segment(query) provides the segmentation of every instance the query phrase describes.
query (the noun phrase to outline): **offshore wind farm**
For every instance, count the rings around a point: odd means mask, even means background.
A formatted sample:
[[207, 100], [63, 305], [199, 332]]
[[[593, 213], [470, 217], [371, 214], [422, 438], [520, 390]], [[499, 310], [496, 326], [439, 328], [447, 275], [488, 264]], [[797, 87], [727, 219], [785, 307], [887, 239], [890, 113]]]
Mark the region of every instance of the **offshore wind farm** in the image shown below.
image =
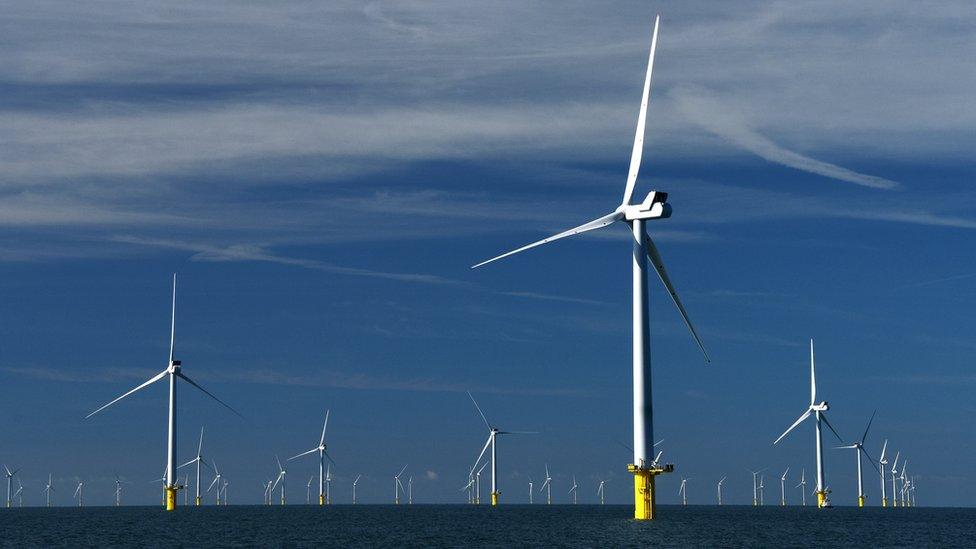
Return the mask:
[[[48, 39], [43, 48], [16, 29], [0, 48], [4, 154], [0, 296], [8, 306], [0, 343], [6, 432], [1, 446], [6, 542], [13, 545], [444, 546], [661, 544], [670, 546], [967, 545], [976, 532], [972, 501], [972, 351], [976, 261], [967, 235], [976, 228], [971, 109], [938, 110], [969, 90], [950, 5], [922, 16], [908, 3], [880, 10], [756, 4], [743, 10], [667, 3], [581, 8], [574, 16], [552, 5], [301, 5], [286, 3], [263, 10], [240, 6], [116, 13], [99, 6], [16, 7], [10, 15]], [[929, 28], [932, 44], [906, 47], [908, 24]], [[941, 99], [919, 114], [920, 81]]]

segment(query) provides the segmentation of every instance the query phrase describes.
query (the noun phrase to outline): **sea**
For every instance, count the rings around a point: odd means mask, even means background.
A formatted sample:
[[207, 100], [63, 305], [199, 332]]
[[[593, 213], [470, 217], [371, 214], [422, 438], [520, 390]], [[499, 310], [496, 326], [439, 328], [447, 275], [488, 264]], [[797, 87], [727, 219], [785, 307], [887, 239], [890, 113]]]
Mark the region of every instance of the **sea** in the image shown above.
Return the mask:
[[465, 505], [434, 505], [230, 506], [183, 507], [170, 514], [157, 507], [78, 507], [0, 509], [0, 539], [5, 547], [536, 547], [976, 547], [976, 509], [944, 508], [845, 508], [720, 506], [658, 506], [659, 519], [640, 523], [631, 519], [632, 508], [624, 505], [506, 505], [497, 507]]

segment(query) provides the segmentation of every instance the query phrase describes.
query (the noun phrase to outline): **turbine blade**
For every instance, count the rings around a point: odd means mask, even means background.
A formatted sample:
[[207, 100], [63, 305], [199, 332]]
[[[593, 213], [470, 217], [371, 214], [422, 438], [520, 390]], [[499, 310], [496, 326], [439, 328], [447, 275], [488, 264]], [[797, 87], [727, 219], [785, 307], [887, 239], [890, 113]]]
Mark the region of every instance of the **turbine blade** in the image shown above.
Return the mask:
[[833, 448], [835, 449], [853, 449], [857, 448], [857, 445], [848, 445], [846, 446], [839, 446]]
[[491, 443], [491, 438], [490, 434], [483, 448], [471, 470], [472, 471], [468, 474], [472, 474], [477, 467], [485, 453]]
[[663, 284], [669, 293], [682, 318], [702, 352], [706, 363], [711, 361], [701, 339], [695, 329], [665, 269], [662, 257], [649, 235], [645, 232], [645, 237], [647, 245], [647, 255], [650, 260]]
[[874, 418], [876, 414], [876, 409], [872, 414], [872, 415], [866, 428], [861, 438], [860, 443], [863, 445], [864, 442], [868, 433]]
[[282, 479], [282, 476], [279, 472], [279, 474], [271, 489], [271, 491], [272, 493]]
[[814, 350], [814, 345], [812, 337], [810, 340], [810, 355], [811, 377], [811, 397], [810, 406], [814, 405], [816, 400], [816, 386], [815, 373]]
[[336, 464], [335, 462], [328, 453], [328, 452], [323, 451], [323, 453], [325, 456], [332, 464]]
[[843, 443], [843, 439], [832, 426], [825, 416], [826, 415], [822, 413], [821, 412], [820, 417], [823, 421], [828, 427], [835, 435], [839, 441]]
[[168, 369], [163, 371], [141, 384], [99, 408], [87, 415], [85, 419], [87, 419], [115, 403], [132, 394], [164, 378], [168, 373]]
[[861, 451], [871, 464], [877, 472], [881, 473], [881, 471], [878, 464], [862, 446], [858, 451]]
[[204, 428], [202, 425], [201, 428], [199, 441], [198, 450], [198, 454], [196, 455], [201, 456], [202, 454], [202, 445]]
[[184, 467], [195, 463], [196, 461], [197, 463], [197, 458], [195, 458], [183, 464], [178, 466], [177, 469], [180, 469]]
[[398, 478], [400, 477], [405, 470], [407, 466], [407, 464], [405, 464], [401, 470], [396, 476]]
[[236, 415], [242, 419], [245, 417], [242, 415], [233, 408], [227, 404], [222, 401], [214, 395], [195, 382], [193, 381], [181, 372], [176, 375], [182, 379], [198, 389], [216, 401]]
[[498, 433], [499, 435], [506, 434], [524, 435], [535, 434], [539, 434], [539, 432], [535, 431], [499, 431]]
[[583, 233], [602, 228], [624, 217], [624, 213], [616, 211], [573, 228], [538, 241], [500, 255], [474, 265], [471, 268], [473, 269], [532, 248], [567, 237]]
[[210, 492], [214, 485], [218, 482], [219, 478], [217, 477], [215, 477], [210, 485], [207, 490], [208, 494]]
[[658, 29], [660, 17], [656, 16], [648, 63], [642, 95], [641, 105], [636, 130], [628, 176], [622, 202], [623, 205], [628, 205], [631, 199], [638, 174], [642, 158], [646, 120], [646, 115], [649, 98], [650, 87], [658, 33]]
[[471, 391], [466, 391], [469, 397], [475, 406], [489, 430], [490, 432], [492, 428], [490, 424], [477, 403], [470, 392]]
[[889, 440], [885, 439], [883, 446], [882, 452], [879, 461], [879, 463], [884, 463], [885, 461], [886, 450], [888, 441]]
[[330, 413], [330, 410], [327, 410], [327, 411], [320, 440], [320, 446], [324, 445], [324, 440], [327, 427]]
[[275, 456], [276, 462], [278, 466], [280, 472], [284, 470], [280, 461], [280, 460], [276, 454]]
[[286, 459], [286, 461], [290, 461], [295, 459], [312, 453], [318, 451], [318, 447], [312, 449]]
[[177, 276], [174, 272], [173, 277], [172, 306], [171, 321], [171, 339], [169, 353], [169, 362], [172, 364], [174, 356], [175, 328], [176, 291]]
[[776, 444], [797, 426], [811, 415], [811, 411], [809, 409], [801, 415], [781, 436], [774, 441], [774, 445]]

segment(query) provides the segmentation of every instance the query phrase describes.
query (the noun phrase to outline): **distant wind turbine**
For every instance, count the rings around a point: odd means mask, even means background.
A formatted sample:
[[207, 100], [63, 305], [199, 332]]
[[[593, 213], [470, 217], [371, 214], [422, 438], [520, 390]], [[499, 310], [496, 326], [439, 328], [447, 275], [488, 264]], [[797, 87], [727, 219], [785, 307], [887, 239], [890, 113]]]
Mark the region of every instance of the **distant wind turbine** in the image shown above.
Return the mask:
[[722, 500], [722, 485], [724, 481], [727, 477], [722, 477], [722, 478], [717, 484], [717, 494], [718, 504], [719, 506], [723, 505]]
[[863, 445], [874, 418], [876, 414], [873, 413], [865, 431], [860, 440], [850, 445], [835, 447], [835, 449], [853, 449], [856, 455], [857, 471], [858, 507], [864, 507], [865, 501], [865, 496], [863, 487], [862, 472], [862, 462], [861, 458], [862, 454], [866, 457], [875, 469], [881, 472], [880, 468], [876, 465], [873, 458], [868, 454]]
[[571, 493], [573, 496], [573, 505], [577, 504], [577, 498], [578, 486], [575, 475], [573, 477], [573, 484], [571, 488], [568, 493]]
[[6, 507], [11, 509], [12, 505], [12, 480], [14, 476], [19, 470], [11, 471], [5, 464], [3, 467], [6, 478], [7, 484], [7, 490]]
[[496, 439], [499, 435], [518, 434], [535, 434], [534, 432], [526, 431], [502, 431], [490, 424], [469, 390], [468, 395], [474, 405], [481, 416], [489, 432], [488, 437], [482, 450], [471, 469], [473, 471], [477, 468], [483, 456], [490, 446], [491, 450], [490, 460], [491, 466], [491, 506], [498, 505], [500, 493], [497, 483], [497, 462]]
[[[198, 452], [195, 458], [177, 467], [179, 469], [194, 464], [196, 465], [195, 499], [195, 506], [201, 506], [201, 495], [200, 491], [201, 487], [201, 465], [209, 467], [211, 466], [206, 463], [202, 455], [202, 445], [204, 428], [201, 426], [198, 448]], [[184, 505], [186, 502], [186, 498], [184, 498]]]
[[398, 474], [394, 476], [395, 492], [395, 504], [399, 505], [400, 501], [400, 492], [403, 488], [400, 478], [407, 466], [405, 464]]
[[685, 506], [687, 505], [687, 479], [682, 477], [678, 492], [678, 493], [682, 498], [682, 505]]
[[816, 492], [818, 499], [818, 508], [830, 507], [830, 503], [827, 496], [822, 446], [821, 423], [825, 424], [842, 443], [844, 441], [829, 422], [824, 414], [829, 408], [828, 402], [824, 401], [817, 403], [814, 354], [814, 346], [813, 339], [810, 339], [810, 348], [811, 395], [809, 407], [773, 444], [777, 444], [781, 440], [792, 430], [806, 419], [812, 416], [815, 418], [815, 431], [817, 474]]
[[18, 484], [18, 488], [14, 495], [15, 498], [18, 498], [18, 506], [23, 508], [23, 486], [21, 482], [19, 476], [17, 480]]
[[806, 486], [807, 484], [805, 478], [805, 469], [801, 469], [801, 478], [800, 483], [795, 487], [801, 489], [802, 501], [802, 505], [806, 507]]
[[327, 452], [327, 446], [325, 442], [325, 436], [329, 419], [330, 410], [327, 410], [319, 444], [315, 447], [292, 457], [287, 460], [288, 461], [316, 452], [318, 453], [319, 461], [319, 484], [318, 488], [319, 496], [319, 505], [324, 505], [326, 500], [325, 491], [324, 461], [327, 457], [333, 464], [334, 462]]
[[280, 494], [280, 505], [285, 505], [285, 481], [286, 471], [283, 467], [277, 455], [275, 457], [279, 472], [271, 491], [273, 494], [274, 489], [280, 484], [281, 485]]
[[888, 507], [888, 501], [886, 489], [886, 482], [885, 473], [888, 462], [886, 457], [887, 439], [885, 439], [878, 463], [880, 467], [879, 469], [880, 477], [882, 507]]
[[765, 470], [760, 470], [758, 471], [751, 471], [753, 478], [753, 506], [759, 506], [758, 483], [758, 475]]
[[546, 473], [545, 480], [544, 484], [540, 488], [540, 493], [543, 489], [547, 490], [547, 505], [551, 505], [551, 481], [552, 479], [548, 467], [548, 463], [545, 466]]
[[357, 485], [361, 477], [361, 473], [359, 476], [358, 474], [352, 485], [352, 504], [354, 505], [357, 503], [356, 490]]
[[408, 504], [412, 505], [412, 490], [413, 478], [411, 475], [408, 479]]
[[600, 498], [600, 505], [604, 505], [605, 488], [605, 484], [610, 481], [600, 480], [597, 492]]
[[207, 490], [208, 494], [216, 485], [218, 489], [216, 492], [216, 505], [219, 506], [221, 502], [221, 497], [220, 490], [222, 477], [217, 466], [215, 460], [212, 465], [215, 476], [212, 482], [209, 486]]
[[171, 327], [171, 335], [168, 366], [161, 372], [140, 385], [102, 406], [86, 416], [87, 419], [128, 396], [163, 379], [168, 377], [169, 385], [168, 426], [166, 470], [165, 477], [165, 504], [168, 511], [176, 510], [176, 493], [179, 488], [177, 483], [176, 472], [176, 396], [177, 378], [181, 379], [198, 389], [238, 416], [243, 417], [235, 410], [182, 373], [181, 361], [174, 359], [175, 323], [176, 295], [176, 276], [174, 272], [173, 281]]
[[784, 471], [781, 477], [781, 506], [787, 506], [786, 499], [786, 492], [785, 490], [786, 478], [789, 471], [789, 467]]
[[629, 169], [621, 204], [610, 213], [581, 225], [479, 263], [474, 268], [554, 241], [606, 227], [616, 222], [628, 224], [632, 237], [632, 250], [630, 254], [632, 267], [633, 358], [632, 356], [634, 449], [633, 462], [627, 469], [635, 475], [635, 520], [649, 520], [655, 517], [654, 477], [669, 470], [651, 467], [653, 424], [651, 378], [647, 262], [651, 262], [708, 363], [708, 355], [679, 298], [664, 267], [661, 255], [645, 229], [645, 223], [650, 220], [669, 218], [672, 209], [667, 203], [667, 193], [651, 191], [642, 202], [634, 204], [633, 196], [643, 153], [647, 110], [660, 16], [655, 21]]
[[897, 451], [890, 470], [891, 475], [892, 497], [892, 507], [898, 507], [898, 496], [896, 488], [896, 476], [898, 472], [897, 468], [898, 460], [900, 456], [900, 451]]
[[83, 508], [83, 482], [79, 482], [77, 486], [76, 490], [73, 496], [75, 498], [78, 500], [78, 506]]
[[[51, 492], [55, 491], [53, 484], [53, 474], [49, 474], [49, 478], [48, 482], [45, 487], [44, 491], [46, 496], [46, 507], [51, 507], [51, 499], [50, 501]], [[893, 483], [894, 486], [894, 480]]]
[[759, 505], [764, 507], [764, 475], [761, 475], [758, 490], [759, 488]]
[[306, 505], [309, 505], [311, 501], [310, 499], [311, 489], [311, 485], [314, 480], [314, 475], [310, 477], [307, 486]]

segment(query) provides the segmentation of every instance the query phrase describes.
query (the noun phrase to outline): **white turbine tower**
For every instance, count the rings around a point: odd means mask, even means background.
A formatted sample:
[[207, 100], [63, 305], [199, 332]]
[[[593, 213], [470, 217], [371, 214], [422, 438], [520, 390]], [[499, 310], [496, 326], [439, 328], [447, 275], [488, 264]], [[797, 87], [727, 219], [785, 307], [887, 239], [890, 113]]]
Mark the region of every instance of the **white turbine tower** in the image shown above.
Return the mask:
[[165, 504], [168, 511], [176, 509], [176, 493], [179, 488], [176, 476], [176, 398], [177, 377], [181, 379], [198, 389], [240, 417], [238, 412], [182, 373], [181, 361], [174, 359], [176, 292], [176, 273], [173, 274], [173, 283], [171, 325], [171, 335], [168, 366], [161, 372], [140, 385], [102, 406], [86, 416], [87, 419], [115, 403], [136, 392], [165, 378], [169, 380], [168, 426], [167, 449], [165, 484]]
[[633, 462], [627, 469], [635, 475], [635, 518], [641, 520], [654, 519], [655, 512], [654, 476], [670, 470], [651, 466], [653, 434], [653, 416], [651, 382], [647, 263], [649, 259], [708, 363], [708, 355], [679, 298], [664, 267], [661, 255], [645, 229], [647, 220], [669, 218], [672, 209], [667, 203], [667, 193], [651, 191], [642, 202], [634, 204], [632, 200], [642, 158], [647, 108], [660, 16], [655, 22], [629, 170], [621, 203], [613, 212], [576, 227], [477, 264], [475, 267], [560, 239], [603, 228], [618, 221], [628, 224], [632, 235], [632, 249], [631, 258], [633, 284], [633, 355], [632, 364], [633, 386]]
[[468, 504], [474, 504], [474, 493], [473, 489], [475, 482], [473, 475], [469, 475], [469, 480], [467, 484], [458, 490], [462, 492], [467, 491]]
[[857, 468], [858, 507], [864, 507], [865, 499], [862, 476], [862, 462], [861, 458], [862, 454], [867, 457], [870, 463], [880, 472], [872, 457], [868, 454], [863, 445], [874, 418], [876, 414], [873, 413], [865, 431], [860, 440], [850, 445], [835, 447], [835, 449], [855, 449]]
[[472, 473], [476, 469], [490, 446], [491, 450], [490, 460], [491, 466], [491, 505], [494, 506], [498, 504], [500, 494], [497, 483], [497, 462], [496, 439], [499, 435], [518, 434], [534, 434], [533, 432], [523, 431], [502, 431], [491, 425], [470, 392], [467, 393], [469, 397], [479, 413], [488, 429], [489, 433], [485, 444], [475, 463], [471, 469]]
[[723, 505], [722, 500], [722, 485], [724, 481], [727, 477], [723, 477], [717, 484], [717, 496], [718, 504], [719, 506]]
[[781, 506], [787, 506], [786, 499], [785, 484], [787, 475], [789, 470], [788, 466], [784, 472], [781, 477]]
[[216, 485], [218, 489], [215, 494], [216, 494], [216, 500], [215, 504], [219, 506], [221, 502], [220, 491], [222, 476], [219, 470], [215, 461], [214, 461], [212, 466], [215, 476], [212, 482], [209, 486], [207, 490], [208, 494]]
[[540, 488], [540, 493], [543, 489], [547, 490], [547, 505], [551, 505], [551, 481], [552, 479], [548, 467], [548, 463], [545, 466], [546, 473], [545, 480], [544, 484]]
[[332, 504], [331, 495], [331, 485], [333, 478], [331, 474], [331, 465], [329, 465], [326, 474], [326, 500], [327, 504]]
[[[198, 452], [195, 458], [177, 467], [179, 469], [194, 464], [196, 465], [195, 499], [195, 506], [201, 506], [201, 496], [200, 492], [201, 484], [201, 466], [203, 465], [209, 467], [202, 455], [203, 427], [201, 427], [198, 448]], [[184, 490], [187, 484], [188, 483], [184, 483]], [[186, 504], [186, 498], [184, 498], [184, 504]]]
[[604, 506], [605, 492], [605, 484], [610, 481], [600, 480], [597, 492], [600, 498], [600, 504]]
[[400, 492], [403, 488], [400, 478], [408, 465], [404, 465], [400, 472], [394, 476], [395, 492], [395, 504], [399, 505], [400, 501]]
[[266, 505], [271, 505], [271, 489], [273, 484], [273, 480], [268, 480], [265, 485], [265, 492], [264, 496]]
[[888, 462], [886, 457], [887, 439], [885, 439], [878, 463], [880, 466], [879, 471], [880, 475], [880, 479], [882, 503], [882, 507], [888, 507], [888, 501], [886, 489], [886, 483], [885, 472]]
[[122, 486], [123, 483], [116, 474], [116, 479], [115, 502], [115, 506], [117, 507], [121, 506], [121, 502]]
[[486, 461], [476, 473], [475, 475], [475, 485], [476, 493], [475, 504], [480, 505], [481, 487], [480, 482], [480, 476], [483, 470], [488, 466], [489, 462]]
[[222, 498], [222, 505], [228, 505], [228, 491], [229, 481], [223, 478], [222, 487], [222, 491], [223, 495]]
[[408, 504], [412, 504], [412, 484], [413, 478], [411, 475], [408, 479]]
[[800, 483], [795, 487], [801, 489], [802, 501], [802, 505], [806, 507], [806, 486], [807, 484], [805, 480], [805, 469], [802, 469], [801, 474], [801, 478]]
[[4, 472], [6, 477], [7, 485], [7, 490], [6, 507], [8, 508], [12, 507], [12, 480], [14, 476], [19, 470], [12, 471], [4, 464]]
[[569, 491], [573, 496], [573, 505], [577, 504], [577, 500], [578, 486], [577, 481], [575, 475], [573, 477], [573, 483], [572, 487]]
[[353, 490], [352, 491], [352, 503], [354, 506], [357, 502], [356, 493], [356, 487], [361, 477], [361, 473], [359, 476], [358, 474], [352, 485]]
[[325, 436], [329, 418], [330, 410], [327, 410], [319, 444], [315, 447], [309, 450], [289, 458], [288, 461], [316, 452], [318, 453], [319, 457], [319, 505], [324, 505], [326, 500], [325, 491], [324, 461], [327, 457], [333, 464], [334, 462], [327, 452], [327, 446], [325, 442]]
[[896, 476], [898, 472], [897, 468], [898, 460], [900, 456], [900, 451], [898, 451], [893, 461], [892, 466], [890, 470], [891, 475], [892, 499], [892, 507], [898, 507], [898, 496], [896, 488]]
[[829, 408], [828, 402], [824, 401], [817, 403], [814, 352], [814, 346], [813, 339], [810, 339], [810, 348], [811, 395], [809, 407], [773, 444], [775, 445], [797, 426], [812, 415], [815, 419], [815, 430], [817, 477], [816, 491], [819, 508], [829, 507], [830, 503], [827, 497], [822, 447], [822, 440], [821, 423], [825, 424], [842, 443], [843, 440], [826, 418], [825, 413]]
[[908, 462], [907, 457], [903, 462], [900, 474], [900, 479], [902, 484], [900, 493], [901, 499], [901, 506], [906, 508], [906, 500], [905, 496], [907, 480], [907, 466]]
[[184, 505], [187, 506], [188, 504], [188, 489], [190, 485], [189, 480], [188, 474], [184, 474], [183, 484], [184, 488]]
[[685, 506], [687, 505], [687, 495], [686, 491], [687, 487], [687, 479], [682, 477], [678, 492], [678, 493], [682, 498], [682, 505]]
[[283, 467], [277, 455], [275, 455], [277, 465], [279, 472], [271, 491], [273, 494], [274, 489], [280, 484], [281, 485], [280, 494], [280, 505], [285, 505], [285, 479], [286, 471]]
[[[48, 482], [45, 487], [44, 491], [46, 496], [46, 507], [50, 507], [51, 503], [50, 498], [52, 492], [56, 491], [53, 485], [53, 474], [49, 474], [49, 478]], [[893, 483], [894, 486], [894, 480]]]
[[759, 505], [764, 507], [764, 475], [760, 475], [759, 488]]
[[73, 496], [75, 498], [78, 500], [78, 506], [83, 508], [83, 482], [79, 482], [77, 486], [76, 490]]
[[753, 506], [759, 506], [758, 480], [758, 475], [765, 470], [760, 470], [758, 471], [751, 471], [753, 478]]
[[311, 475], [307, 484], [306, 505], [309, 505], [311, 501], [310, 499], [311, 489], [311, 485], [314, 480], [314, 474], [312, 477]]

